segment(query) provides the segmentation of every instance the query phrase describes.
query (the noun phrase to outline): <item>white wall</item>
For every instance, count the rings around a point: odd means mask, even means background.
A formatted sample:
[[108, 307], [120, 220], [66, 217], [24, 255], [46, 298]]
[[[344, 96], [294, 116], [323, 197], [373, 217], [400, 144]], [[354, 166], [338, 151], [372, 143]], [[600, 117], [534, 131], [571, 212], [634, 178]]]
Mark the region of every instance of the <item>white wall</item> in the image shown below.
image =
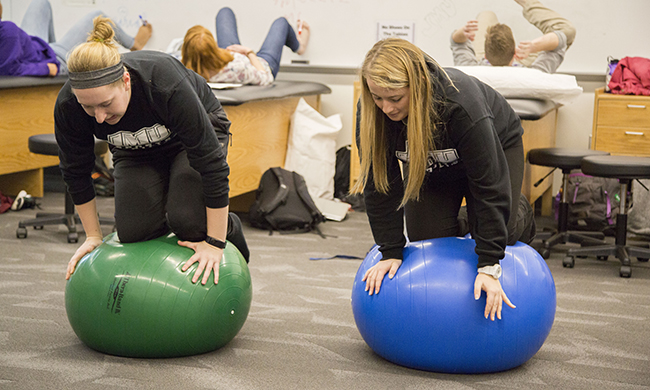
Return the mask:
[[[154, 34], [147, 48], [164, 50], [173, 38], [182, 37], [190, 26], [200, 24], [215, 32], [214, 18], [220, 7], [229, 6], [236, 12], [241, 42], [257, 51], [273, 20], [283, 15], [294, 25], [298, 18], [306, 20], [312, 27], [311, 47], [304, 56], [312, 65], [350, 67], [359, 66], [365, 54], [376, 41], [378, 22], [415, 23], [413, 42], [445, 66], [453, 65], [449, 42], [450, 34], [485, 9], [494, 11], [501, 22], [511, 26], [518, 41], [534, 39], [541, 33], [522, 17], [522, 7], [512, 0], [239, 0], [50, 0], [54, 13], [56, 35], [61, 37], [72, 24], [89, 11], [100, 10], [129, 32], [134, 33], [140, 24], [139, 15], [149, 20], [154, 28]], [[650, 36], [650, 24], [647, 19], [650, 14], [650, 0], [628, 0], [617, 2], [598, 0], [541, 0], [544, 4], [570, 20], [577, 28], [576, 40], [559, 71], [596, 73], [603, 70], [608, 56], [619, 58], [630, 56], [650, 57], [650, 47], [644, 38]], [[20, 22], [30, 0], [1, 0], [6, 9], [5, 19]], [[286, 49], [282, 62], [286, 64], [298, 57]]]

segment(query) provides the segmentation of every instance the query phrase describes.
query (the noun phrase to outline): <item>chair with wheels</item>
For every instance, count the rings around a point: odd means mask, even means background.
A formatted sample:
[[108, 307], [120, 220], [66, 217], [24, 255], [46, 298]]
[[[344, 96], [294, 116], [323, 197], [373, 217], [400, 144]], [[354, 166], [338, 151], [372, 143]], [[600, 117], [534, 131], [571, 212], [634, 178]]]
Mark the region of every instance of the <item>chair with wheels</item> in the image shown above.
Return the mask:
[[559, 205], [557, 230], [553, 232], [538, 232], [536, 238], [542, 239], [542, 243], [543, 247], [538, 249], [543, 258], [548, 259], [550, 255], [552, 247], [558, 244], [575, 243], [582, 245], [600, 245], [605, 243], [604, 239], [605, 235], [601, 232], [575, 231], [569, 231], [567, 225], [569, 203], [568, 202], [567, 188], [569, 175], [572, 170], [580, 169], [582, 158], [589, 156], [593, 156], [610, 155], [606, 152], [586, 149], [558, 148], [538, 148], [529, 150], [527, 155], [527, 159], [530, 164], [555, 168], [545, 177], [547, 177], [556, 169], [561, 169], [563, 175], [561, 200]]
[[[74, 243], [78, 242], [78, 235], [76, 225], [81, 223], [79, 218], [76, 214], [74, 204], [71, 197], [66, 190], [64, 213], [37, 213], [36, 218], [25, 220], [20, 222], [16, 232], [18, 238], [27, 238], [27, 226], [32, 226], [36, 229], [42, 229], [46, 225], [65, 225], [68, 229], [67, 239], [69, 243]], [[58, 146], [54, 134], [41, 134], [30, 136], [28, 140], [28, 147], [31, 153], [49, 155], [54, 156], [58, 156]], [[98, 155], [104, 154], [108, 149], [107, 142], [95, 139], [95, 154]], [[115, 223], [113, 218], [100, 217], [100, 223], [112, 225]]]
[[638, 261], [646, 262], [650, 257], [650, 248], [626, 245], [627, 233], [627, 217], [628, 199], [626, 195], [631, 188], [632, 181], [636, 179], [650, 179], [650, 158], [644, 157], [622, 156], [590, 156], [584, 158], [581, 165], [582, 171], [586, 174], [593, 176], [618, 179], [621, 187], [620, 191], [621, 197], [619, 212], [616, 217], [615, 236], [615, 243], [581, 248], [575, 248], [569, 249], [563, 263], [563, 267], [574, 268], [575, 256], [596, 256], [605, 261], [608, 256], [615, 256], [621, 263], [619, 275], [627, 278], [631, 277], [631, 266], [630, 257], [636, 257]]

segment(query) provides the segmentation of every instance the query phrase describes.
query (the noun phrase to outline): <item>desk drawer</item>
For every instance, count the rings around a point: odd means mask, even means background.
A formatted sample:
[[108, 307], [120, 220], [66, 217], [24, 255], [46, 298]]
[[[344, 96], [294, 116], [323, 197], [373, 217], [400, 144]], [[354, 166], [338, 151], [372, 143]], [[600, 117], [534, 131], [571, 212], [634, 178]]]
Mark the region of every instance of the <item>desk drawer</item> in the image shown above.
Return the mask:
[[597, 120], [598, 126], [632, 127], [633, 128], [646, 128], [650, 129], [650, 102], [646, 101], [624, 100], [619, 100], [615, 101], [603, 99], [599, 102]]
[[634, 129], [617, 127], [603, 126], [599, 124], [596, 129], [596, 133], [594, 149], [607, 151], [613, 154], [618, 155], [646, 156], [650, 156], [650, 128], [640, 129]]

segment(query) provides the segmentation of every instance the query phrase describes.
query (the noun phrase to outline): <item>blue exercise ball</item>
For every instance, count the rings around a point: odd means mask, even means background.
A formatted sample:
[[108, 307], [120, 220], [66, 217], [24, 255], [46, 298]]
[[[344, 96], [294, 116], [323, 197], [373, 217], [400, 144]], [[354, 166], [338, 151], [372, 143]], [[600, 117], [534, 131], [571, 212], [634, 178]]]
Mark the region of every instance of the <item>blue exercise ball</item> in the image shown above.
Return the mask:
[[385, 278], [378, 294], [368, 295], [362, 279], [367, 270], [381, 259], [381, 254], [375, 245], [367, 255], [357, 272], [352, 291], [352, 309], [357, 327], [364, 340], [377, 354], [394, 363], [416, 369], [438, 372], [474, 374], [504, 371], [521, 365], [530, 359], [541, 348], [553, 325], [556, 308], [556, 296], [554, 280], [544, 259], [531, 246], [521, 243], [506, 248], [505, 258], [500, 261], [503, 271], [500, 282], [509, 299], [517, 307], [513, 310], [504, 303], [501, 320], [492, 321], [484, 318], [486, 299], [484, 291], [479, 300], [474, 300], [474, 284], [478, 262], [474, 240], [466, 238], [447, 237], [409, 243], [404, 250], [404, 261], [393, 279]]
[[65, 289], [65, 306], [70, 325], [81, 341], [91, 348], [104, 353], [126, 357], [155, 358], [187, 356], [213, 351], [230, 342], [243, 326], [249, 312], [252, 298], [252, 285], [248, 266], [239, 251], [229, 241], [224, 251], [224, 257], [219, 267], [219, 281], [215, 286], [213, 273], [205, 285], [191, 281], [198, 264], [193, 264], [185, 273], [180, 270], [195, 251], [178, 245], [176, 235], [170, 234], [150, 241], [122, 244], [112, 233], [94, 250], [80, 260]]

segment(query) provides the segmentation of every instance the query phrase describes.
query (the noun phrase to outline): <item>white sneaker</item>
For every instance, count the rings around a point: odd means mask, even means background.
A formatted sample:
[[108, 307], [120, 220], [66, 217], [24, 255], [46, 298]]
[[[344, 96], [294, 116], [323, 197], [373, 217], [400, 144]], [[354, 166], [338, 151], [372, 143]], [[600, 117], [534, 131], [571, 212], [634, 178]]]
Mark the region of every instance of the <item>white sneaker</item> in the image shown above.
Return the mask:
[[17, 196], [16, 197], [11, 207], [11, 210], [16, 211], [21, 209], [24, 201], [23, 199], [27, 196], [27, 194], [25, 190], [21, 190]]

